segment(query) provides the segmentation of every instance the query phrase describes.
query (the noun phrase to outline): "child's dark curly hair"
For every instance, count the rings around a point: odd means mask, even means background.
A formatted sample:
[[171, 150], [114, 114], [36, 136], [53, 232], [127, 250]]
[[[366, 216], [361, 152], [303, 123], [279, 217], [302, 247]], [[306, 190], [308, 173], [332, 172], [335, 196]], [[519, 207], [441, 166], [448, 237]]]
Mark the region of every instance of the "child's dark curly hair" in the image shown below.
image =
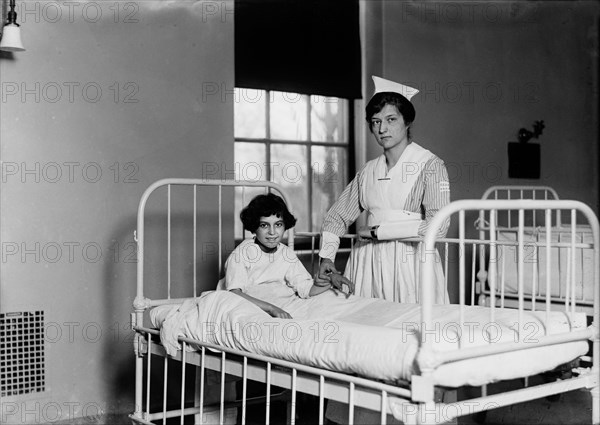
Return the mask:
[[259, 225], [259, 221], [261, 217], [269, 217], [273, 215], [283, 219], [286, 230], [294, 226], [297, 220], [289, 211], [283, 199], [272, 193], [259, 195], [252, 199], [248, 205], [241, 211], [240, 216], [244, 229], [249, 231], [255, 233]]

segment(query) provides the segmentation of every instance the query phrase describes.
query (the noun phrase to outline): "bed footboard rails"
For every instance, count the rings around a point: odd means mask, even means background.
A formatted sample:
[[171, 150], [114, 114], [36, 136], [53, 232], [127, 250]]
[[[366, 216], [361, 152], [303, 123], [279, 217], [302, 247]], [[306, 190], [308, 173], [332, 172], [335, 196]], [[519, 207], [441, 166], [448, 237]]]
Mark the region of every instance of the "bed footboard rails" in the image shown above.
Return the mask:
[[[593, 260], [593, 265], [591, 278], [594, 283], [593, 308], [593, 323], [585, 329], [549, 334], [547, 328], [544, 335], [538, 341], [536, 346], [547, 346], [575, 341], [592, 341], [592, 366], [584, 377], [583, 387], [592, 388], [593, 402], [593, 423], [600, 422], [600, 399], [598, 384], [600, 345], [600, 244], [598, 219], [590, 207], [578, 201], [562, 200], [462, 200], [453, 202], [441, 209], [431, 222], [424, 239], [424, 261], [422, 274], [421, 291], [422, 308], [421, 313], [421, 325], [425, 330], [434, 328], [432, 309], [434, 297], [434, 263], [436, 259], [436, 233], [448, 217], [458, 216], [458, 240], [459, 252], [465, 254], [467, 245], [466, 230], [466, 214], [470, 212], [480, 214], [487, 214], [489, 225], [487, 229], [487, 237], [480, 237], [479, 244], [488, 251], [490, 265], [494, 265], [497, 260], [499, 242], [496, 238], [497, 232], [497, 215], [499, 211], [516, 211], [518, 216], [516, 248], [517, 252], [518, 286], [518, 333], [523, 329], [526, 292], [522, 273], [525, 261], [524, 215], [526, 211], [542, 211], [545, 217], [544, 224], [539, 226], [544, 237], [536, 243], [545, 248], [549, 267], [550, 253], [552, 249], [563, 245], [552, 242], [552, 215], [568, 211], [571, 219], [571, 233], [575, 235], [575, 225], [578, 215], [584, 217], [591, 229], [592, 241], [589, 246], [576, 243], [574, 236], [568, 244], [573, 253], [578, 246], [590, 250]], [[444, 352], [436, 352], [431, 338], [424, 331], [417, 360], [421, 370], [420, 380], [426, 383], [432, 372], [441, 364], [469, 358], [526, 349], [530, 346], [522, 341], [467, 348]], [[466, 286], [465, 285], [467, 269], [465, 255], [460, 253], [458, 263], [459, 299], [461, 322], [459, 326], [464, 324]], [[574, 265], [570, 268], [573, 273], [566, 282], [558, 282], [568, 286], [566, 292], [567, 296], [561, 309], [568, 315], [576, 312], [576, 299], [574, 295]], [[496, 269], [492, 266], [489, 273], [490, 295], [492, 299], [489, 309], [489, 321], [494, 322], [497, 308], [494, 298], [498, 295]], [[546, 321], [553, 307], [559, 309], [552, 302], [549, 289], [545, 297], [545, 302], [536, 304], [535, 296], [529, 306], [529, 311], [546, 311]], [[551, 271], [547, 269], [546, 284], [548, 289], [552, 278]], [[574, 262], [574, 254], [570, 259]]]

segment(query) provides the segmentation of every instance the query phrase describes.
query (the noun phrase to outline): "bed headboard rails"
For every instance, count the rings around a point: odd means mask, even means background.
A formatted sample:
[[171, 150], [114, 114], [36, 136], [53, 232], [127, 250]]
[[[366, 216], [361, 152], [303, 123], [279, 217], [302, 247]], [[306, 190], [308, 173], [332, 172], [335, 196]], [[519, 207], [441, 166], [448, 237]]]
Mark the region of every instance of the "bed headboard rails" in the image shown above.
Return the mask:
[[[179, 302], [180, 300], [171, 298], [170, 278], [171, 272], [170, 268], [171, 252], [171, 212], [172, 208], [171, 191], [172, 187], [185, 186], [191, 188], [192, 198], [193, 230], [193, 250], [194, 296], [196, 296], [196, 235], [198, 228], [197, 216], [198, 206], [197, 187], [211, 187], [216, 188], [218, 196], [218, 259], [219, 275], [221, 275], [223, 238], [222, 232], [223, 202], [223, 187], [240, 188], [262, 188], [266, 191], [275, 191], [290, 205], [288, 197], [281, 186], [269, 181], [224, 180], [173, 178], [168, 178], [157, 181], [148, 187], [143, 194], [139, 203], [137, 218], [137, 229], [134, 235], [137, 246], [137, 289], [134, 304], [135, 309], [141, 311], [152, 306], [167, 303]], [[151, 300], [145, 297], [144, 288], [144, 253], [146, 208], [148, 201], [157, 190], [166, 186], [167, 248], [167, 281], [167, 299]], [[294, 228], [288, 230], [288, 244], [292, 249], [294, 245]]]
[[[483, 194], [481, 199], [506, 200], [519, 200], [523, 199], [534, 200], [560, 200], [559, 196], [555, 189], [549, 186], [525, 185], [496, 185], [488, 188]], [[506, 211], [497, 221], [497, 225], [502, 225], [509, 228], [513, 227], [512, 223], [515, 221], [510, 211]], [[535, 210], [526, 217], [531, 226], [536, 227], [538, 221]], [[487, 224], [483, 218], [483, 210], [476, 225], [483, 229], [487, 229]], [[561, 212], [556, 210], [555, 219], [555, 226], [562, 227]]]
[[549, 200], [556, 200], [560, 199], [555, 189], [549, 186], [527, 185], [496, 185], [488, 188], [483, 194], [482, 199], [516, 199]]

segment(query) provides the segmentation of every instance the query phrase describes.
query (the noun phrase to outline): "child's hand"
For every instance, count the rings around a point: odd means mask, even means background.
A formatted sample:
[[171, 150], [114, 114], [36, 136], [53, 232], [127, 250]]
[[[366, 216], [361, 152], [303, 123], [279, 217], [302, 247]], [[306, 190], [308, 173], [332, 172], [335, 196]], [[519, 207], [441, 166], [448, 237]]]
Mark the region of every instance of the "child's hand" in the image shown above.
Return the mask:
[[288, 313], [282, 309], [276, 306], [272, 305], [271, 305], [267, 311], [267, 313], [271, 315], [273, 317], [285, 319], [292, 319], [292, 316]]
[[[331, 273], [329, 276], [333, 291], [339, 291], [345, 293], [347, 298], [354, 293], [354, 284], [348, 279], [338, 272], [336, 273]], [[348, 289], [346, 293], [344, 290], [344, 284]]]
[[339, 273], [335, 267], [334, 263], [328, 259], [321, 259], [321, 264], [320, 262], [319, 270], [315, 276], [314, 281], [315, 285], [323, 287], [329, 285], [331, 282], [330, 275], [333, 273]]

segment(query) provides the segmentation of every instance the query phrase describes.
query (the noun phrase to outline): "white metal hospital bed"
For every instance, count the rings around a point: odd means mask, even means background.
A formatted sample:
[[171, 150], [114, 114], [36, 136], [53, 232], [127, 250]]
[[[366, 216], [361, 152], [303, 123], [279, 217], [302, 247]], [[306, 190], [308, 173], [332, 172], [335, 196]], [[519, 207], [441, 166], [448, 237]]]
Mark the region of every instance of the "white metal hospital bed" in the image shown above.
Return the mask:
[[[201, 294], [197, 288], [215, 288], [217, 281], [204, 282], [196, 273], [201, 230], [206, 221], [198, 208], [211, 197], [203, 194], [208, 191], [218, 198], [218, 266], [222, 264], [221, 252], [226, 243], [222, 229], [230, 229], [232, 216], [222, 210], [220, 200], [236, 187], [264, 187], [286, 195], [277, 185], [267, 182], [217, 181], [194, 179], [165, 179], [152, 184], [145, 192], [139, 204], [136, 238], [138, 245], [137, 294], [133, 305], [132, 326], [135, 332], [136, 379], [135, 411], [129, 416], [134, 424], [185, 423], [205, 423], [208, 413], [215, 414], [219, 423], [226, 423], [228, 406], [237, 406], [237, 421], [246, 423], [249, 406], [257, 401], [248, 395], [249, 382], [260, 382], [264, 391], [259, 402], [264, 412], [264, 423], [278, 423], [271, 410], [280, 388], [287, 401], [286, 422], [295, 423], [297, 414], [302, 414], [299, 394], [307, 394], [315, 398], [315, 417], [323, 424], [327, 400], [335, 400], [348, 406], [348, 423], [353, 423], [356, 408], [377, 411], [382, 424], [387, 423], [390, 414], [406, 423], [443, 423], [465, 415], [583, 388], [590, 389], [593, 399], [592, 423], [600, 425], [599, 358], [600, 275], [599, 224], [592, 210], [581, 202], [558, 200], [465, 200], [454, 202], [442, 209], [434, 218], [423, 241], [424, 253], [421, 273], [421, 305], [393, 305], [405, 312], [411, 327], [363, 327], [340, 322], [338, 336], [349, 343], [319, 347], [325, 355], [337, 349], [347, 362], [321, 364], [320, 358], [308, 357], [306, 362], [296, 361], [312, 343], [289, 345], [290, 357], [263, 353], [268, 347], [255, 343], [256, 350], [239, 350], [236, 341], [228, 345], [215, 344], [213, 339], [200, 340], [186, 336], [193, 323], [182, 325], [178, 338], [181, 348], [174, 357], [167, 356], [160, 339], [162, 330], [149, 323], [149, 311], [156, 308], [174, 309], [191, 302], [200, 318], [209, 304], [227, 318], [238, 321], [235, 310], [229, 314], [220, 303], [228, 296], [226, 291], [208, 291]], [[592, 302], [593, 324], [587, 325], [585, 314], [577, 312], [579, 306], [569, 279], [562, 274], [545, 273], [543, 284], [547, 289], [541, 297], [528, 298], [523, 279], [526, 245], [544, 249], [547, 266], [555, 250], [562, 250], [566, 243], [571, 250], [585, 251], [592, 261], [588, 277], [595, 283]], [[495, 263], [503, 246], [509, 245], [517, 251], [516, 267], [519, 271], [515, 309], [496, 304], [498, 281], [497, 269], [489, 268], [486, 280], [489, 284], [490, 307], [475, 306], [467, 291], [474, 287], [476, 258], [465, 253], [482, 253], [488, 263]], [[438, 389], [456, 388], [465, 385], [479, 386], [507, 378], [526, 377], [563, 364], [574, 364], [571, 377], [563, 380], [448, 402], [437, 397]], [[440, 251], [446, 274], [455, 273], [459, 286], [459, 305], [438, 306], [432, 304], [432, 262], [440, 260], [435, 247]], [[591, 239], [582, 242], [572, 238], [568, 243], [555, 241], [553, 217], [561, 211], [589, 223]], [[371, 333], [377, 334], [380, 375], [370, 376], [371, 365], [363, 368], [365, 359], [347, 357], [348, 351], [362, 351], [360, 344]], [[188, 291], [172, 295], [172, 275], [176, 274], [174, 257], [184, 252], [193, 258], [191, 278]], [[497, 214], [513, 210], [516, 215], [516, 240], [498, 241]], [[540, 234], [535, 241], [525, 240], [526, 215], [541, 213]], [[466, 236], [468, 213], [478, 213], [486, 225], [475, 240]], [[458, 237], [436, 240], [437, 230], [448, 216], [458, 225]], [[155, 226], [160, 221], [166, 229], [166, 238], [147, 238], [149, 221]], [[226, 401], [227, 384], [237, 379], [238, 401]], [[551, 285], [564, 287], [562, 305], [551, 298]], [[174, 235], [191, 234], [191, 246], [178, 247]], [[148, 201], [156, 197], [164, 199], [162, 213], [155, 207], [147, 211]], [[208, 391], [218, 391], [216, 404], [207, 406]], [[175, 218], [189, 225], [189, 230], [173, 229]], [[293, 247], [294, 231], [288, 234], [288, 244]], [[478, 336], [471, 341], [472, 329], [477, 329]], [[576, 257], [572, 255], [570, 271], [574, 269]], [[176, 405], [166, 400], [177, 398]], [[458, 256], [448, 256], [454, 249]]]
[[[590, 244], [593, 237], [591, 228], [585, 220], [579, 225], [576, 212], [555, 211], [552, 217], [552, 236], [555, 248], [546, 254], [545, 246], [535, 243], [544, 237], [543, 217], [541, 211], [527, 211], [524, 218], [523, 234], [524, 246], [524, 262], [522, 271], [518, 277], [517, 268], [517, 252], [515, 245], [519, 231], [518, 222], [513, 211], [499, 212], [496, 216], [496, 237], [498, 241], [498, 258], [492, 265], [486, 259], [484, 249], [480, 250], [479, 257], [478, 281], [475, 288], [480, 305], [489, 305], [490, 295], [489, 268], [494, 266], [497, 277], [495, 302], [500, 306], [515, 307], [518, 302], [518, 287], [521, 283], [526, 296], [525, 302], [531, 307], [532, 303], [546, 301], [545, 275], [549, 273], [550, 288], [550, 302], [559, 305], [568, 303], [571, 298], [575, 299], [578, 310], [583, 311], [592, 316], [594, 289], [598, 281], [594, 280], [592, 270], [594, 262], [591, 250], [581, 248], [578, 244]], [[492, 186], [484, 192], [482, 199], [526, 200], [539, 201], [560, 199], [557, 191], [548, 186], [506, 185], [508, 186]], [[489, 223], [485, 219], [485, 212], [481, 211], [476, 226], [482, 238], [489, 230]], [[567, 282], [565, 286], [559, 285], [561, 281]], [[523, 282], [519, 282], [519, 276], [522, 276]], [[562, 276], [555, 280], [553, 276]]]

